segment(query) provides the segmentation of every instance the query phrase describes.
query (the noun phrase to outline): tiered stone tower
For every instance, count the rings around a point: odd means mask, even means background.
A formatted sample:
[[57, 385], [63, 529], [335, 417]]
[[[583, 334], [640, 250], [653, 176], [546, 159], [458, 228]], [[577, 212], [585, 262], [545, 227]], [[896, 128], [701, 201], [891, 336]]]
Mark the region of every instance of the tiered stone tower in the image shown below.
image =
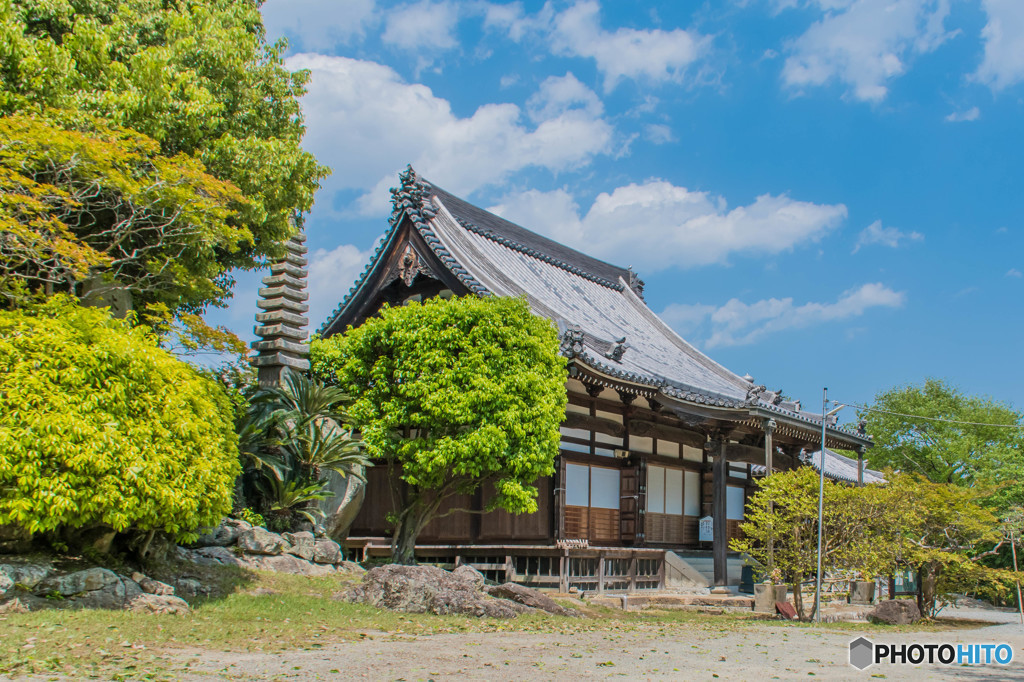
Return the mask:
[[271, 274], [263, 279], [264, 288], [259, 289], [260, 300], [256, 303], [262, 311], [255, 316], [258, 324], [255, 328], [255, 333], [260, 339], [251, 345], [258, 353], [252, 362], [258, 369], [258, 380], [261, 387], [269, 387], [279, 384], [287, 367], [301, 372], [309, 369], [307, 334], [308, 318], [304, 316], [310, 307], [304, 302], [308, 299], [307, 286], [307, 248], [304, 244], [306, 236], [300, 231], [288, 241], [284, 258], [271, 266]]

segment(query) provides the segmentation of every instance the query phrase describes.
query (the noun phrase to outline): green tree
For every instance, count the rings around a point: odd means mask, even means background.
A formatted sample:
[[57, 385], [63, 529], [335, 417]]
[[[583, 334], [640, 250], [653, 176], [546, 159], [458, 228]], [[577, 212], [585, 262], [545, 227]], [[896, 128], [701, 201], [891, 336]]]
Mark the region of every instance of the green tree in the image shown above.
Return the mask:
[[[798, 616], [803, 620], [814, 616], [813, 609], [809, 616], [803, 611], [802, 582], [816, 575], [817, 561], [819, 475], [812, 467], [802, 467], [792, 471], [776, 473], [761, 480], [757, 491], [747, 503], [745, 521], [740, 525], [745, 537], [729, 541], [731, 550], [748, 554], [765, 566], [773, 561], [791, 587]], [[827, 573], [846, 569], [854, 554], [854, 545], [860, 531], [855, 514], [849, 503], [851, 488], [825, 480], [823, 515], [822, 570]]]
[[535, 479], [552, 474], [566, 402], [564, 358], [559, 355], [556, 330], [550, 322], [533, 315], [524, 299], [463, 297], [450, 300], [434, 299], [397, 308], [386, 307], [362, 326], [324, 340], [315, 339], [310, 350], [313, 369], [320, 376], [332, 378], [355, 399], [349, 410], [360, 429], [370, 455], [388, 462], [395, 502], [393, 556], [396, 563], [415, 563], [414, 547], [418, 534], [452, 495], [471, 492], [491, 481], [496, 491], [487, 508], [501, 507], [513, 513], [531, 513], [537, 510]]
[[[863, 411], [860, 416], [866, 423], [866, 430], [874, 439], [874, 446], [868, 452], [868, 460], [875, 469], [888, 468], [921, 475], [934, 483], [949, 483], [961, 486], [994, 486], [998, 488], [992, 501], [1002, 508], [1024, 502], [1024, 415], [1007, 405], [982, 397], [966, 395], [941, 380], [929, 379], [921, 386], [909, 385], [895, 388], [877, 395], [871, 410]], [[1005, 426], [987, 426], [982, 424], [996, 424]]]
[[953, 596], [976, 590], [982, 583], [991, 586], [1000, 594], [1005, 594], [1010, 577], [1006, 572], [985, 566], [982, 560], [998, 551], [1004, 540], [1000, 519], [991, 511], [980, 503], [985, 491], [943, 483], [934, 483], [921, 476], [889, 472], [887, 485], [895, 503], [903, 503], [903, 509], [894, 509], [903, 525], [901, 543], [905, 564], [918, 571], [919, 603], [923, 614], [933, 617]]
[[239, 470], [237, 439], [232, 421], [232, 407], [222, 387], [158, 347], [155, 338], [146, 328], [111, 318], [105, 309], [81, 307], [65, 296], [56, 296], [40, 307], [0, 313], [0, 526], [10, 525], [72, 546], [92, 532], [161, 531], [186, 539], [200, 526], [215, 525], [230, 510], [232, 486]]
[[[825, 481], [822, 532], [822, 569], [824, 573], [855, 572], [867, 579], [891, 575], [899, 568], [915, 569], [919, 577], [919, 604], [924, 615], [933, 616], [953, 595], [971, 592], [983, 585], [1003, 595], [1011, 577], [1004, 571], [984, 566], [982, 560], [1000, 549], [1003, 537], [998, 517], [978, 503], [979, 491], [948, 484], [931, 482], [917, 475], [887, 471], [884, 485], [855, 486]], [[778, 473], [763, 479], [747, 507], [746, 521], [741, 525], [745, 538], [729, 543], [733, 550], [747, 553], [763, 563], [768, 563], [770, 539], [774, 538], [772, 558], [792, 585], [798, 612], [804, 618], [800, 583], [816, 574], [818, 525], [817, 518], [819, 475], [811, 467], [804, 467], [794, 471]]]
[[[92, 148], [133, 131], [128, 150], [110, 149], [116, 172], [118, 153], [137, 154], [154, 167], [138, 166], [143, 175], [138, 192], [108, 182], [104, 167], [92, 168], [93, 157], [63, 173], [46, 174], [35, 161], [66, 167], [70, 162], [41, 135], [32, 134], [17, 153], [34, 161], [26, 166], [8, 165], [6, 170], [69, 193], [32, 197], [44, 204], [39, 224], [39, 205], [23, 200], [27, 215], [9, 209], [7, 216], [23, 225], [22, 244], [33, 242], [32, 228], [44, 230], [40, 246], [46, 256], [70, 258], [68, 270], [77, 278], [82, 266], [132, 284], [135, 277], [159, 274], [172, 288], [147, 287], [140, 304], [161, 301], [172, 311], [199, 312], [208, 304], [222, 304], [230, 294], [232, 268], [253, 268], [268, 256], [278, 256], [298, 214], [311, 208], [314, 192], [327, 170], [299, 146], [304, 129], [299, 103], [309, 73], [287, 71], [282, 62], [284, 43], [268, 45], [256, 0], [0, 0], [0, 116], [23, 114], [38, 119], [37, 126], [48, 126], [59, 144], [70, 142], [59, 131], [80, 134], [80, 144]], [[122, 215], [103, 203], [140, 195], [153, 199], [141, 206], [170, 217], [207, 202], [220, 212], [206, 228], [210, 242], [201, 246], [202, 233], [190, 231], [184, 251], [178, 252], [175, 240], [146, 254], [139, 267], [106, 270], [89, 255], [69, 252], [65, 241], [81, 240], [107, 256]], [[91, 178], [104, 211], [90, 211], [91, 205], [73, 206], [86, 195], [75, 188]], [[157, 232], [135, 233], [137, 244], [150, 244]], [[169, 174], [170, 188], [159, 184]]]

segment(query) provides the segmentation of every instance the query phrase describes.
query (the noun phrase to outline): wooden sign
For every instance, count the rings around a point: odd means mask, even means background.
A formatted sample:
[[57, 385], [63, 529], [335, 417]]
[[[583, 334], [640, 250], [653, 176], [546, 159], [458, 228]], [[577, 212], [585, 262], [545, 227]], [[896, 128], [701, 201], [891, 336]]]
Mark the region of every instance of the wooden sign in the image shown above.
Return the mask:
[[714, 532], [714, 522], [712, 516], [705, 516], [699, 520], [699, 542], [713, 542]]

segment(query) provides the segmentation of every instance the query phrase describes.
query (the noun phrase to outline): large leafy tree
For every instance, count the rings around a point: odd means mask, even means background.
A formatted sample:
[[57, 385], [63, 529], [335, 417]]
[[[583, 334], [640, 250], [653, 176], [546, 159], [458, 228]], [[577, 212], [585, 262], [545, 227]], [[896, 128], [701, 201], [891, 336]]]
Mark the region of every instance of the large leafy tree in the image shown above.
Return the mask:
[[860, 414], [875, 444], [868, 452], [869, 463], [876, 468], [888, 468], [918, 474], [935, 483], [949, 483], [961, 486], [998, 486], [994, 500], [1000, 507], [1024, 501], [1024, 415], [1010, 406], [984, 397], [967, 395], [945, 382], [930, 378], [922, 384], [897, 387], [877, 395], [871, 409]]
[[[309, 73], [288, 71], [282, 63], [283, 43], [268, 46], [256, 0], [0, 0], [0, 116], [22, 114], [35, 120], [20, 119], [15, 125], [32, 128], [1, 167], [6, 193], [21, 189], [16, 205], [0, 206], [0, 218], [19, 225], [21, 246], [34, 243], [41, 255], [39, 263], [29, 263], [23, 271], [57, 270], [76, 283], [83, 267], [112, 277], [125, 287], [159, 272], [162, 286], [142, 286], [139, 304], [160, 303], [172, 312], [198, 313], [208, 304], [220, 304], [230, 295], [231, 268], [249, 268], [278, 253], [296, 215], [310, 208], [318, 181], [327, 171], [299, 146], [304, 129], [297, 99], [303, 92]], [[143, 225], [150, 221], [174, 233], [132, 231], [136, 246], [162, 242], [136, 257], [129, 269], [82, 252], [81, 243], [108, 257], [122, 235], [124, 217], [138, 205], [144, 210]], [[194, 201], [218, 212], [202, 231], [172, 219], [191, 210]], [[138, 186], [128, 187], [118, 181], [126, 167], [140, 174]], [[86, 153], [68, 159], [73, 143]], [[29, 284], [54, 285], [52, 276]], [[107, 154], [106, 164], [97, 163], [97, 151]], [[82, 186], [91, 182], [95, 194], [83, 193]]]
[[0, 311], [0, 528], [11, 527], [73, 546], [95, 533], [163, 532], [187, 537], [199, 527], [216, 524], [230, 508], [232, 485], [239, 471], [238, 446], [229, 399], [216, 383], [157, 346], [156, 337], [144, 327], [113, 319], [105, 309], [81, 307], [65, 296], [55, 296], [43, 305], [29, 310]]
[[558, 353], [557, 332], [550, 322], [534, 316], [523, 299], [462, 297], [450, 300], [434, 299], [401, 307], [387, 308], [361, 326], [325, 340], [314, 340], [310, 351], [314, 371], [335, 381], [355, 399], [348, 412], [359, 426], [369, 454], [389, 463], [395, 501], [393, 555], [395, 562], [413, 563], [417, 535], [452, 495], [472, 492], [487, 482], [493, 482], [495, 494], [488, 504], [517, 514], [537, 511], [535, 479], [552, 473], [566, 401], [564, 359]]

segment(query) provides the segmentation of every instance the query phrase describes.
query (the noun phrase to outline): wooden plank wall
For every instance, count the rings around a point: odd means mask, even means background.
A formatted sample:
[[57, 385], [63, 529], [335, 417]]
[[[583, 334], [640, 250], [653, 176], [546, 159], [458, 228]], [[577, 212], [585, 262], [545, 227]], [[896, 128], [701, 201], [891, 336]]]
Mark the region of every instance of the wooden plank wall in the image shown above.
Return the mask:
[[619, 511], [614, 509], [607, 509], [590, 507], [566, 505], [565, 510], [565, 517], [566, 537], [588, 539], [591, 543], [602, 544], [617, 544], [620, 540]]
[[[534, 483], [538, 489], [538, 512], [527, 515], [514, 515], [500, 509], [478, 516], [467, 512], [455, 512], [434, 519], [422, 531], [419, 540], [423, 542], [465, 543], [497, 541], [539, 542], [554, 538], [552, 523], [553, 486], [551, 477], [545, 477]], [[353, 524], [349, 535], [375, 537], [390, 536], [391, 527], [386, 518], [392, 510], [392, 495], [387, 476], [387, 466], [381, 465], [367, 469], [367, 484], [365, 500]], [[478, 499], [468, 495], [456, 495], [442, 507], [441, 513], [457, 508], [481, 510], [493, 494], [493, 486], [486, 485]]]

